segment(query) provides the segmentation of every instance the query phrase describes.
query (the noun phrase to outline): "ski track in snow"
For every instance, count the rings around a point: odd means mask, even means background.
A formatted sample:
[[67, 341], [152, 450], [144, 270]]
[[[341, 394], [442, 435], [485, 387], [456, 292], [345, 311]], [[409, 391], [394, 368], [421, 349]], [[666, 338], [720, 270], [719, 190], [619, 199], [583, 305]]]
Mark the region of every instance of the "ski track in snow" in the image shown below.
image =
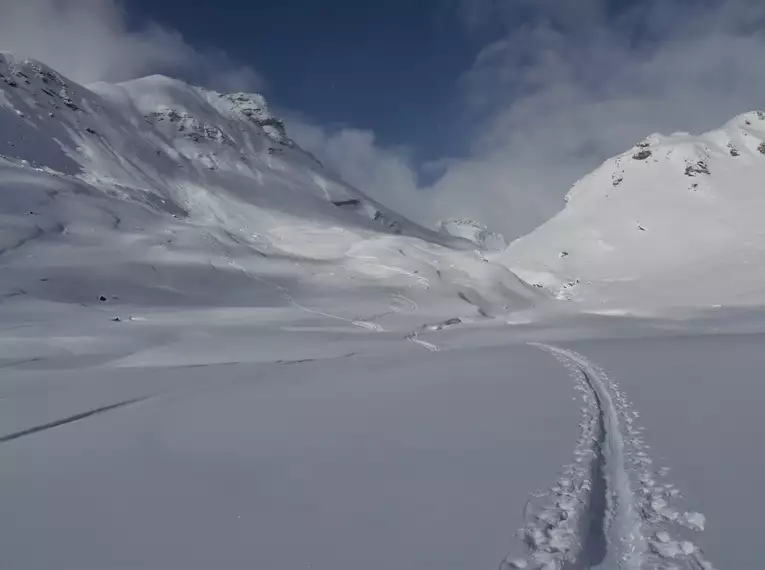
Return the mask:
[[0, 443], [5, 443], [44, 431], [79, 421], [114, 410], [126, 407], [149, 399], [149, 397], [142, 397], [119, 402], [83, 412], [57, 420], [8, 434], [0, 437]]
[[509, 556], [500, 564], [500, 570], [522, 569], [531, 570], [586, 570], [593, 568], [628, 570], [715, 570], [698, 546], [683, 537], [689, 531], [704, 531], [705, 517], [699, 513], [681, 511], [673, 505], [682, 495], [672, 484], [661, 481], [669, 469], [655, 469], [635, 420], [639, 417], [617, 383], [610, 379], [603, 370], [578, 353], [547, 345], [531, 344], [550, 353], [566, 367], [575, 381], [583, 403], [581, 433], [574, 450], [574, 462], [564, 468], [561, 476], [552, 488], [529, 501], [525, 512], [526, 524], [520, 531], [528, 551], [525, 556]]

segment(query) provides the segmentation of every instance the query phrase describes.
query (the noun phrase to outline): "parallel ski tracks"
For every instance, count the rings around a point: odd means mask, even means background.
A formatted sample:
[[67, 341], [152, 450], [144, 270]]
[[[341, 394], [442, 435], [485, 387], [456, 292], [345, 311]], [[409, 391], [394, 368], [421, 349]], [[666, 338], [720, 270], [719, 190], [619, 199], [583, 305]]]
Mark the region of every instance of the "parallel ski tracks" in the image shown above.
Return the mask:
[[665, 470], [655, 471], [639, 428], [635, 421], [638, 416], [616, 382], [610, 379], [603, 370], [576, 352], [544, 344], [532, 344], [557, 358], [574, 378], [583, 403], [580, 437], [574, 449], [574, 462], [564, 468], [561, 477], [551, 489], [536, 497], [537, 501], [527, 509], [525, 526], [520, 532], [527, 550], [525, 555], [507, 557], [500, 566], [501, 570], [519, 569], [534, 570], [587, 570], [593, 568], [608, 570], [715, 570], [697, 545], [687, 540], [679, 539], [683, 528], [702, 532], [705, 520], [702, 514], [678, 510], [674, 505], [680, 498], [680, 492], [672, 485], [661, 481]]

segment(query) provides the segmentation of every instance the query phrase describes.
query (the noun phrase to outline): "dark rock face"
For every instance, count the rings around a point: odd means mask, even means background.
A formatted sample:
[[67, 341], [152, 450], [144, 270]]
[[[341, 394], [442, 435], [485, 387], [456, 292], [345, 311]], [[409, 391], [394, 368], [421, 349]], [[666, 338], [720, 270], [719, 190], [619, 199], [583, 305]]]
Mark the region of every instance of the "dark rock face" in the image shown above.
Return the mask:
[[251, 122], [263, 128], [272, 139], [282, 145], [292, 148], [296, 145], [292, 140], [287, 137], [285, 127], [283, 121], [274, 117], [269, 111], [265, 99], [258, 95], [245, 93], [235, 93], [220, 96], [229, 102], [234, 110]]
[[348, 206], [354, 207], [359, 205], [360, 204], [360, 200], [353, 198], [355, 199], [340, 200], [331, 202], [336, 206], [341, 207], [350, 207]]
[[176, 125], [177, 131], [193, 142], [198, 143], [203, 141], [207, 141], [230, 146], [234, 146], [234, 141], [217, 126], [204, 123], [195, 117], [185, 112], [180, 113], [172, 108], [155, 112], [146, 117], [147, 122], [151, 124], [159, 124], [166, 122]]
[[711, 174], [705, 161], [701, 160], [694, 164], [687, 165], [685, 171], [685, 175], [693, 177], [699, 174], [709, 175]]
[[633, 155], [632, 159], [639, 160], [645, 160], [649, 158], [653, 155], [653, 152], [649, 150], [642, 150]]

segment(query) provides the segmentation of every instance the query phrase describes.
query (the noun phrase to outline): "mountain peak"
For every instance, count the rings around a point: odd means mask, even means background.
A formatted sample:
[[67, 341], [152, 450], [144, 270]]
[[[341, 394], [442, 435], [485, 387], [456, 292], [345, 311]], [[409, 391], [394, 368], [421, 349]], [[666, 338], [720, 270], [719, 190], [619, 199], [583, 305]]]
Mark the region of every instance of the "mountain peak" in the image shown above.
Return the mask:
[[[374, 201], [325, 170], [321, 164], [287, 137], [282, 120], [273, 116], [263, 95], [241, 92], [226, 94], [191, 85], [170, 77], [154, 75], [117, 84], [97, 83], [86, 89], [39, 62], [13, 54], [3, 53], [0, 57], [0, 128], [6, 135], [0, 142], [0, 156], [19, 163], [134, 189], [143, 196], [148, 192], [174, 201], [173, 211], [190, 211], [188, 188], [205, 188], [208, 193], [222, 191], [237, 194], [248, 203], [257, 202], [261, 208], [276, 208], [298, 215], [340, 217], [351, 223], [358, 223], [387, 232], [436, 236]], [[207, 200], [204, 207], [214, 209], [212, 200]]]
[[[508, 266], [530, 282], [546, 287], [561, 298], [609, 304], [616, 302], [629, 305], [635, 298], [652, 305], [704, 305], [758, 301], [763, 277], [757, 268], [765, 264], [765, 249], [762, 245], [761, 214], [765, 207], [762, 182], [765, 178], [765, 112], [753, 111], [736, 116], [721, 128], [697, 136], [681, 133], [666, 136], [654, 134], [604, 164], [575, 184], [566, 196], [567, 206], [557, 215], [530, 234], [514, 242], [502, 257]], [[711, 270], [722, 276], [735, 271], [736, 278], [723, 287], [708, 275]]]

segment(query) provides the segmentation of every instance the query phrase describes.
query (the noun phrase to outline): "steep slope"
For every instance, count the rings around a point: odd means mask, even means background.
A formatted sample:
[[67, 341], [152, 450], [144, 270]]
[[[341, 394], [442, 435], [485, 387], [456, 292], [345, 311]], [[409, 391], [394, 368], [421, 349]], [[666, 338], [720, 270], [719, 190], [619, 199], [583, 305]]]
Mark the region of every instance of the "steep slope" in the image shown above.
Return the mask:
[[[287, 138], [282, 123], [271, 115], [262, 96], [243, 94], [223, 95], [160, 76], [152, 77], [116, 86], [100, 84], [89, 90], [65, 78], [40, 63], [9, 54], [0, 54], [0, 72], [3, 114], [0, 125], [9, 136], [0, 142], [0, 154], [70, 175], [81, 174], [87, 181], [128, 185], [133, 189], [145, 189], [182, 202], [200, 186], [222, 192], [240, 191], [237, 197], [273, 208], [285, 208], [294, 213], [309, 212], [312, 217], [330, 212], [330, 217], [336, 217], [332, 202], [358, 212], [394, 232], [401, 232], [404, 220], [323, 171], [321, 165]], [[298, 192], [300, 201], [289, 196], [289, 192]]]
[[695, 137], [683, 133], [669, 136], [654, 135], [606, 163], [576, 184], [569, 192], [565, 209], [535, 231], [511, 244], [498, 258], [532, 284], [552, 290], [560, 298], [578, 301], [589, 307], [606, 306], [609, 310], [676, 306], [699, 307], [758, 304], [765, 301], [765, 227], [761, 221], [765, 205], [765, 112], [752, 112], [738, 116], [720, 129]]
[[242, 93], [220, 94], [158, 75], [114, 86], [100, 83], [87, 90], [40, 63], [10, 54], [0, 54], [0, 203], [0, 303], [5, 304], [44, 300], [76, 304], [108, 303], [147, 306], [169, 305], [202, 306], [220, 305], [286, 307], [376, 329], [380, 318], [418, 309], [420, 322], [447, 315], [477, 316], [533, 303], [538, 295], [502, 266], [487, 264], [468, 241], [422, 229], [341, 181], [290, 139], [261, 96]]

